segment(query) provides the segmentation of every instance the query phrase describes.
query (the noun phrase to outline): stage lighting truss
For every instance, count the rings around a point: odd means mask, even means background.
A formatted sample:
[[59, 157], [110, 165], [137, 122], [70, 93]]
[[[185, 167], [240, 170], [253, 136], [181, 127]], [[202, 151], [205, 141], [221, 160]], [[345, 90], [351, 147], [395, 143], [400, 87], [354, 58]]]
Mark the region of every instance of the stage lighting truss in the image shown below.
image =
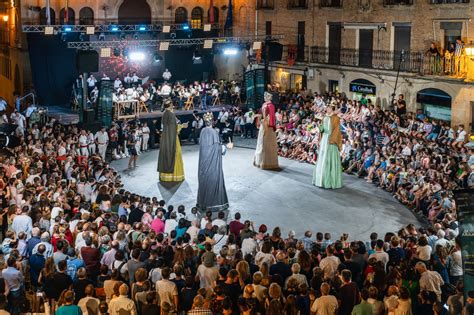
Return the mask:
[[[190, 25], [186, 23], [180, 24], [172, 24], [166, 25], [159, 23], [154, 24], [144, 25], [126, 25], [112, 24], [90, 25], [70, 25], [70, 30], [67, 32], [76, 33], [87, 33], [90, 35], [96, 33], [117, 33], [128, 32], [132, 33], [139, 32], [162, 32], [166, 33], [183, 30], [188, 30]], [[52, 28], [54, 32], [62, 32], [64, 29], [64, 25], [22, 25], [22, 31], [25, 33], [45, 33], [45, 28]], [[215, 23], [213, 24], [205, 24], [210, 26], [211, 29], [219, 29], [219, 23]]]
[[160, 40], [138, 40], [120, 41], [116, 40], [112, 41], [104, 41], [76, 42], [67, 42], [68, 48], [77, 49], [98, 49], [108, 47], [113, 48], [125, 45], [128, 47], [159, 47], [164, 43], [168, 43], [169, 46], [179, 46], [183, 47], [190, 46], [198, 46], [203, 45], [205, 41], [211, 40], [214, 45], [232, 44], [237, 45], [249, 44], [258, 41], [277, 41], [283, 39], [284, 35], [264, 35], [260, 36], [236, 37], [201, 38], [180, 39]]

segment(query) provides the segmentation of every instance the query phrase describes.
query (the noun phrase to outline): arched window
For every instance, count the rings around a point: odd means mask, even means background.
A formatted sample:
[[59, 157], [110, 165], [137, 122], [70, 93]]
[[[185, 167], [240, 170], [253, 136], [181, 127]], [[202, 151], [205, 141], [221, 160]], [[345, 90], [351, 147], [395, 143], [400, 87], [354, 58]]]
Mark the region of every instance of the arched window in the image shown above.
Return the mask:
[[124, 0], [122, 4], [121, 4], [119, 8], [118, 15], [119, 24], [129, 25], [130, 24], [151, 24], [151, 8], [146, 0]]
[[179, 24], [186, 23], [187, 21], [187, 10], [183, 7], [178, 7], [175, 11], [175, 23]]
[[[214, 22], [212, 23], [218, 23], [219, 21], [219, 10], [218, 8], [214, 6], [213, 8], [214, 12]], [[209, 8], [208, 13], [208, 22], [211, 23], [211, 21], [210, 17], [212, 16], [210, 14], [211, 12]]]
[[80, 10], [79, 15], [79, 24], [82, 25], [93, 25], [94, 23], [94, 12], [92, 8], [88, 7], [84, 7]]
[[[44, 8], [41, 9], [40, 14], [40, 24], [42, 25], [46, 25], [48, 24], [46, 10], [47, 10], [45, 6]], [[51, 25], [55, 25], [55, 13], [54, 9], [50, 8], [50, 23]]]
[[68, 6], [67, 16], [65, 13], [65, 8], [61, 9], [60, 14], [60, 25], [74, 25], [75, 23], [75, 13], [73, 9], [69, 7]]
[[202, 27], [203, 17], [203, 9], [200, 7], [194, 7], [191, 13], [191, 27], [194, 29], [200, 28]]

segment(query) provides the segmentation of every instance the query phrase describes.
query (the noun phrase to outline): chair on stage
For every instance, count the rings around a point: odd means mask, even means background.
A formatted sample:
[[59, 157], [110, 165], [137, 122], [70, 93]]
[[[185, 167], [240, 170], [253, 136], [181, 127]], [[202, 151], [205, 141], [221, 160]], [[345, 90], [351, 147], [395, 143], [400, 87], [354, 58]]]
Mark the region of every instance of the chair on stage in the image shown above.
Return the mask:
[[187, 100], [184, 104], [184, 110], [194, 110], [194, 96], [189, 96]]
[[221, 105], [220, 99], [218, 94], [217, 96], [215, 96], [212, 104], [213, 106], [220, 105]]
[[140, 101], [139, 106], [139, 113], [144, 112], [150, 113], [148, 112], [150, 112], [145, 102], [144, 101]]

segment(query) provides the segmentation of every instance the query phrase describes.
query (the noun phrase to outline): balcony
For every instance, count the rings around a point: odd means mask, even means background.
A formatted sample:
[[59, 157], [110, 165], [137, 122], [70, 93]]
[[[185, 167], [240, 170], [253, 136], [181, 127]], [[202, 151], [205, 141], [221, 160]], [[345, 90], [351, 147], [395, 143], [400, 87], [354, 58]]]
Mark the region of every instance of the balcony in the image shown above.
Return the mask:
[[470, 3], [470, 0], [429, 0], [430, 2], [430, 4], [458, 4], [456, 3], [463, 4]]
[[386, 6], [392, 6], [401, 5], [399, 6], [406, 5], [413, 5], [413, 0], [383, 0], [383, 5]]
[[288, 10], [308, 9], [308, 1], [306, 0], [288, 0], [287, 7]]
[[343, 4], [343, 0], [320, 0], [320, 7], [337, 8], [342, 8]]
[[274, 0], [257, 0], [257, 10], [273, 10], [274, 8]]
[[455, 78], [466, 78], [466, 63], [465, 56], [457, 57], [452, 57], [452, 59], [445, 59], [441, 57], [432, 57], [421, 51], [411, 51], [404, 53], [403, 58], [400, 52], [396, 52], [383, 50], [368, 50], [350, 49], [342, 48], [339, 51], [325, 47], [313, 46], [310, 50], [310, 55], [309, 62], [314, 63], [370, 69], [396, 71], [400, 68], [400, 72], [415, 73], [421, 75], [430, 75], [443, 76]]

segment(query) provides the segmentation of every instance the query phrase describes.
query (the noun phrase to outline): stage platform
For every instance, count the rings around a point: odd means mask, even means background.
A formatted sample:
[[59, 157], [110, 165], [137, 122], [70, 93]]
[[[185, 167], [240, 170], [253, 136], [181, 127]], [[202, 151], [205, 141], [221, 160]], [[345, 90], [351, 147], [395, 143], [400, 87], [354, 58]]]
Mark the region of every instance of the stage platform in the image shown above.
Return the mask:
[[[66, 106], [46, 106], [47, 110], [48, 108], [47, 116], [56, 120], [65, 125], [75, 124], [79, 124], [79, 117], [78, 113], [74, 111], [69, 107], [65, 105]], [[177, 117], [179, 117], [182, 122], [191, 121], [194, 113], [202, 114], [208, 112], [218, 113], [222, 108], [230, 109], [233, 106], [229, 105], [218, 105], [210, 107], [206, 110], [202, 110], [198, 109], [194, 110], [175, 110], [174, 112]], [[152, 112], [143, 112], [138, 115], [137, 119], [144, 121], [147, 120], [161, 119], [163, 115], [163, 111], [154, 111]]]
[[[279, 225], [285, 238], [290, 230], [295, 230], [298, 237], [302, 237], [306, 230], [311, 230], [314, 238], [315, 232], [331, 232], [333, 241], [339, 238], [342, 233], [349, 233], [349, 239], [367, 241], [371, 232], [376, 232], [382, 236], [389, 231], [395, 232], [410, 222], [418, 226], [423, 225], [411, 211], [397, 201], [388, 193], [354, 176], [343, 175], [344, 188], [336, 190], [321, 189], [311, 185], [314, 166], [279, 157], [280, 171], [263, 171], [252, 165], [255, 149], [235, 147], [223, 157], [224, 174], [230, 208], [227, 214], [232, 218], [236, 212], [242, 213], [242, 220], [252, 220], [257, 228], [261, 224], [266, 224], [270, 230]], [[175, 206], [185, 205], [187, 213], [195, 205], [198, 186], [197, 174], [198, 170], [199, 146], [182, 140], [182, 153], [186, 180], [181, 183], [159, 183], [157, 170], [158, 150], [154, 150], [141, 154], [138, 158], [138, 167], [133, 170], [127, 170], [128, 159], [114, 161], [110, 164], [118, 171], [127, 190], [150, 197], [155, 197]], [[249, 143], [255, 140], [246, 139]], [[236, 139], [236, 145], [240, 142]]]
[[[219, 106], [214, 106], [210, 107], [206, 110], [194, 109], [196, 110], [179, 110], [175, 109], [174, 112], [176, 116], [186, 116], [191, 115], [195, 112], [199, 113], [197, 114], [202, 114], [207, 112], [211, 112], [215, 113], [220, 111], [222, 108], [229, 109], [233, 106], [230, 105], [217, 105]], [[162, 111], [154, 111], [152, 112], [143, 112], [139, 114], [138, 119], [142, 120], [143, 119], [149, 119], [160, 118], [164, 115]]]

